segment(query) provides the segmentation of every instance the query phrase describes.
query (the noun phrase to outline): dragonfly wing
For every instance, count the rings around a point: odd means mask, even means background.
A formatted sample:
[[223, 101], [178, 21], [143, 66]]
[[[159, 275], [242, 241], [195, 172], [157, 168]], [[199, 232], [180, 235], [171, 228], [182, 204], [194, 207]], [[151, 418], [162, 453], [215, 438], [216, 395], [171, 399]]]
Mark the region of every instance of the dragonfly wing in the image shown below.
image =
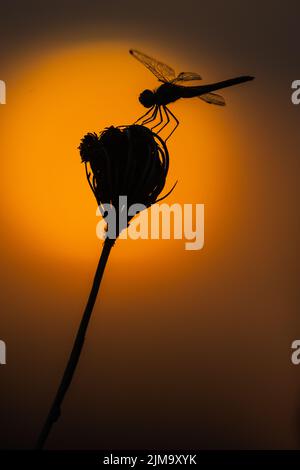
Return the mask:
[[138, 60], [152, 72], [160, 81], [165, 82], [172, 82], [175, 78], [175, 73], [174, 69], [167, 65], [159, 61], [136, 50], [129, 50], [130, 54]]
[[225, 106], [226, 105], [225, 100], [222, 96], [214, 93], [207, 93], [197, 97], [200, 99], [206, 102], [206, 103], [213, 104], [221, 106]]
[[173, 81], [173, 83], [181, 82], [183, 81], [202, 80], [202, 78], [198, 73], [190, 72], [181, 72]]

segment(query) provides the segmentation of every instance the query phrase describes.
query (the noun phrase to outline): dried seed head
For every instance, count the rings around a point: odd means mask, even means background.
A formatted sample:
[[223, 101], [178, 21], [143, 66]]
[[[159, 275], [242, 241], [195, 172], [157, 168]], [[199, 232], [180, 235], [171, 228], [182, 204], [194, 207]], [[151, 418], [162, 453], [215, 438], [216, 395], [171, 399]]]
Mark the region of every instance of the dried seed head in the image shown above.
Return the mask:
[[86, 174], [91, 188], [100, 207], [106, 204], [110, 204], [117, 208], [119, 203], [119, 196], [127, 196], [127, 205], [142, 204], [147, 207], [165, 198], [172, 190], [165, 196], [158, 199], [165, 185], [169, 167], [169, 154], [165, 143], [159, 136], [144, 126], [135, 125], [107, 128], [99, 134], [89, 133], [84, 136], [79, 147], [81, 157], [86, 167]]

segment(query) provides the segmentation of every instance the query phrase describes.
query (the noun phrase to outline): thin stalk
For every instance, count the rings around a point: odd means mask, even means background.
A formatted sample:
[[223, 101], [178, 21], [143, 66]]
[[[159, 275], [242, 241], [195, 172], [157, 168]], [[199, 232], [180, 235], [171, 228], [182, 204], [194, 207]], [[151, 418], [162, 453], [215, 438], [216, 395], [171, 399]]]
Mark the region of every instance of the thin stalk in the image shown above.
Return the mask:
[[82, 318], [73, 346], [71, 353], [62, 378], [54, 400], [51, 407], [48, 415], [37, 441], [36, 449], [43, 449], [44, 446], [54, 423], [58, 420], [61, 414], [61, 406], [67, 391], [70, 385], [80, 357], [84, 342], [86, 333], [96, 299], [105, 268], [111, 249], [115, 241], [106, 237], [95, 274], [92, 287], [90, 293]]

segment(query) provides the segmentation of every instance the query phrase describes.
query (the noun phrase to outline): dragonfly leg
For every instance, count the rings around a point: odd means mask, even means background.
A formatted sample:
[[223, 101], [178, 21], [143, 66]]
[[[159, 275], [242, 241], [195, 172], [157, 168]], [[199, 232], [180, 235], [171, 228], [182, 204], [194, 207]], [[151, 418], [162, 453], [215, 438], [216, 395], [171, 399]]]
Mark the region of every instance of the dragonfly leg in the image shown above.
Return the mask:
[[173, 118], [175, 120], [176, 124], [173, 130], [172, 131], [165, 140], [165, 142], [169, 139], [174, 132], [178, 126], [179, 125], [179, 121], [175, 116], [170, 110], [170, 109], [166, 107], [168, 106], [165, 106], [165, 111], [168, 116], [170, 114]]
[[159, 115], [159, 119], [160, 119], [158, 123], [150, 129], [152, 130], [161, 125], [163, 121], [162, 111], [161, 110], [161, 106], [158, 106]]
[[153, 111], [154, 107], [153, 105], [149, 110], [138, 119], [133, 123], [135, 124], [137, 123], [144, 118], [152, 111]]
[[151, 116], [145, 120], [142, 121], [142, 125], [148, 124], [149, 123], [155, 120], [157, 115], [158, 110], [158, 106], [155, 106], [155, 108]]
[[166, 115], [167, 120], [164, 124], [157, 132], [158, 133], [160, 133], [165, 126], [170, 122], [170, 119], [167, 112], [166, 111], [166, 107], [167, 106], [163, 105], [163, 110], [165, 113], [165, 117]]

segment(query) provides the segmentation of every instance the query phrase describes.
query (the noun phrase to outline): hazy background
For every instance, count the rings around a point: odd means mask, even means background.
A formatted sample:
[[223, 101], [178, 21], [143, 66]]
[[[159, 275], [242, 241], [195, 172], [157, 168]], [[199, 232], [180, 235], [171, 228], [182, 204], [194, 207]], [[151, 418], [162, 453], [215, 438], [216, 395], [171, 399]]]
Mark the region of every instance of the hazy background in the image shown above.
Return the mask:
[[110, 259], [78, 369], [63, 408], [63, 414], [48, 440], [48, 448], [183, 448], [298, 448], [300, 440], [300, 369], [290, 364], [291, 342], [300, 336], [298, 247], [299, 237], [299, 107], [290, 104], [291, 82], [300, 78], [298, 42], [299, 1], [248, 2], [158, 1], [64, 1], [1, 1], [0, 23], [0, 78], [7, 83], [7, 105], [0, 107], [1, 203], [1, 301], [0, 338], [7, 343], [7, 365], [0, 368], [0, 444], [2, 448], [32, 448], [60, 379], [87, 296], [101, 246], [95, 235], [95, 204], [88, 190], [76, 148], [83, 133], [134, 120], [142, 111], [136, 100], [139, 89], [156, 86], [152, 75], [126, 53], [132, 46], [184, 70], [191, 69], [213, 81], [244, 73], [256, 75], [256, 82], [224, 93], [228, 102], [227, 110], [216, 110], [195, 101], [175, 104], [172, 109], [182, 122], [170, 144], [171, 160], [170, 184], [179, 178], [177, 190], [168, 201], [205, 203], [205, 248], [197, 253], [184, 251], [182, 241], [129, 241], [117, 243]]

